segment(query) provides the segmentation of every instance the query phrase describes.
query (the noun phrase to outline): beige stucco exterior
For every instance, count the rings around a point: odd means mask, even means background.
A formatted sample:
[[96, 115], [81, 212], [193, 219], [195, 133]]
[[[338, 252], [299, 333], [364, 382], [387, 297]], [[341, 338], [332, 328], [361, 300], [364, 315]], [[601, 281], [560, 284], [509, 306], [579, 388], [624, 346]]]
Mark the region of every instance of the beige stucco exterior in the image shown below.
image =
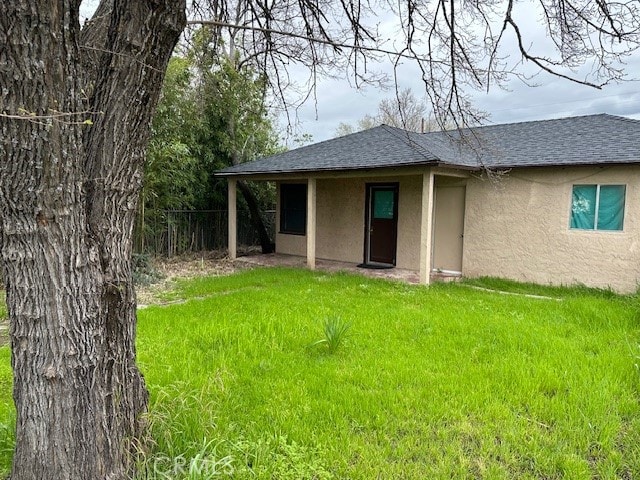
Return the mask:
[[[398, 210], [397, 267], [420, 271], [421, 247], [428, 263], [426, 269], [437, 268], [440, 255], [434, 255], [434, 245], [447, 243], [438, 240], [450, 223], [438, 219], [447, 217], [446, 210], [451, 207], [464, 216], [464, 237], [462, 247], [462, 272], [465, 277], [492, 276], [546, 284], [582, 284], [625, 292], [635, 291], [640, 281], [640, 166], [611, 166], [605, 167], [538, 168], [515, 169], [497, 179], [488, 180], [485, 176], [471, 175], [466, 178], [445, 176], [446, 172], [426, 169], [406, 175], [318, 178], [316, 182], [316, 258], [358, 263], [363, 262], [366, 183], [399, 183]], [[624, 231], [583, 231], [569, 228], [572, 188], [574, 184], [626, 184]], [[276, 234], [277, 252], [305, 256], [307, 248], [306, 236]], [[464, 206], [438, 204], [438, 191], [451, 186], [464, 186]], [[430, 236], [420, 231], [426, 227], [431, 229]], [[427, 204], [430, 195], [436, 207]], [[426, 186], [433, 188], [431, 196]]]
[[[521, 169], [514, 170], [495, 183], [485, 179], [470, 179], [467, 185], [467, 194], [463, 259], [463, 272], [465, 276], [494, 276], [546, 284], [584, 284], [588, 286], [614, 289], [621, 292], [636, 291], [640, 277], [640, 166], [614, 167], [592, 167]], [[569, 229], [572, 188], [573, 184], [626, 184], [624, 231], [586, 231]]]
[[[340, 178], [325, 178], [316, 180], [317, 189], [316, 204], [317, 215], [316, 234], [316, 258], [356, 263], [362, 263], [364, 254], [364, 234], [366, 183], [399, 183], [397, 252], [396, 267], [419, 270], [420, 219], [422, 190], [422, 175], [408, 175], [402, 176]], [[285, 234], [280, 233], [279, 216], [279, 183], [276, 222], [276, 252], [306, 256], [306, 236]]]

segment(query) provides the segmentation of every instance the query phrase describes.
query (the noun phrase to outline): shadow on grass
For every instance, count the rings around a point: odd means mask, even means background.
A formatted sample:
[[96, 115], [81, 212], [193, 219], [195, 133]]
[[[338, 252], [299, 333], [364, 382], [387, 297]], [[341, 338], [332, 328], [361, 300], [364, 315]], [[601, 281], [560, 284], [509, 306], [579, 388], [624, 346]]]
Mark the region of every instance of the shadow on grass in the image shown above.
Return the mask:
[[638, 297], [638, 293], [627, 295], [621, 295], [609, 288], [594, 288], [579, 284], [570, 286], [556, 286], [514, 281], [495, 277], [478, 277], [480, 278], [466, 279], [461, 284], [484, 288], [501, 292], [515, 293], [527, 295], [534, 295], [558, 298], [596, 297], [609, 300], [620, 298]]

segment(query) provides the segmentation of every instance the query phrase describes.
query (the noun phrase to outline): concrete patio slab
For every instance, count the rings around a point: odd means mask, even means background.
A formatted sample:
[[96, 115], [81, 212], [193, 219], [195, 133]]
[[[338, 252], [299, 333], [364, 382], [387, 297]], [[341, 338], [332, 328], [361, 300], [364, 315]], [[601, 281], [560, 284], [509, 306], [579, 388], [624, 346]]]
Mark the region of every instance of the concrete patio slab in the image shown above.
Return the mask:
[[[362, 268], [353, 263], [316, 259], [316, 270], [332, 272], [346, 272], [358, 274], [369, 277], [401, 281], [413, 284], [419, 284], [419, 272], [400, 268], [376, 269]], [[237, 257], [235, 262], [261, 266], [306, 268], [306, 257], [274, 253], [270, 254], [253, 254]]]

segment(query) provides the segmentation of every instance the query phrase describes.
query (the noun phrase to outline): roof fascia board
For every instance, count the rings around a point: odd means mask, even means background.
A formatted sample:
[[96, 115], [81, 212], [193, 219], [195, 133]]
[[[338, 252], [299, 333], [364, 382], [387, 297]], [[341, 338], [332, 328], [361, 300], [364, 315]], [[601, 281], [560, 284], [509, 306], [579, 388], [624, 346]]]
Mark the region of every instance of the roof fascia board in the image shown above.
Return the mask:
[[555, 168], [591, 167], [600, 168], [627, 166], [636, 166], [640, 165], [640, 160], [636, 161], [630, 162], [615, 161], [609, 162], [593, 162], [571, 163], [560, 163], [538, 164], [527, 164], [503, 165], [495, 165], [488, 168], [488, 170], [497, 171], [520, 169], [532, 169]]
[[471, 173], [469, 169], [462, 170], [462, 169], [447, 168], [441, 167], [433, 167], [432, 171], [434, 175], [454, 177], [461, 178], [468, 178]]
[[297, 179], [306, 179], [310, 177], [317, 178], [346, 178], [392, 176], [401, 176], [422, 174], [430, 168], [437, 168], [438, 174], [451, 176], [468, 177], [470, 171], [475, 171], [479, 169], [469, 167], [448, 165], [441, 165], [437, 167], [431, 167], [427, 165], [409, 166], [387, 167], [372, 168], [352, 170], [314, 170], [295, 172], [270, 172], [266, 173], [238, 172], [240, 173], [231, 172], [215, 173], [214, 175], [218, 177], [243, 179], [261, 181], [290, 180]]

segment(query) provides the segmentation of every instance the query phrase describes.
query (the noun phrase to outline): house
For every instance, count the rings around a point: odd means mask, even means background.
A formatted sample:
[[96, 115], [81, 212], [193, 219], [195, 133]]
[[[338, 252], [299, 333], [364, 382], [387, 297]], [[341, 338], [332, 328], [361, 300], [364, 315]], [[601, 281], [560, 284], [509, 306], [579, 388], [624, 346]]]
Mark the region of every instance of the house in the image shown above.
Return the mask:
[[422, 282], [429, 283], [433, 275], [494, 276], [544, 284], [581, 284], [627, 292], [635, 291], [640, 280], [640, 121], [604, 114], [480, 127], [467, 130], [418, 134], [384, 125], [222, 170], [217, 175], [228, 178], [230, 219], [229, 252], [235, 257], [236, 180], [276, 181], [277, 191], [276, 252], [305, 256], [311, 269], [317, 258], [356, 263], [371, 268], [396, 267], [418, 271]]

